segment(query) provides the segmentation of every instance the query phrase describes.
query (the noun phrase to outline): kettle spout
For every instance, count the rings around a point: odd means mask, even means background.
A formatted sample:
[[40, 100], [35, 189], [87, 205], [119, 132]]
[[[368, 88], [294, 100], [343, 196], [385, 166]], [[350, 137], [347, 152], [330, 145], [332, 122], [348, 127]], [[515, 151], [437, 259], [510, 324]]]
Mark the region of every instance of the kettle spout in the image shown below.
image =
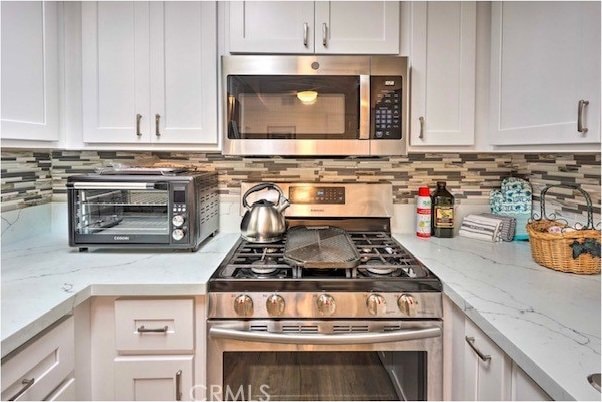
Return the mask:
[[281, 213], [290, 206], [290, 202], [287, 198], [283, 197], [282, 197], [280, 202], [278, 206], [276, 208], [277, 211]]

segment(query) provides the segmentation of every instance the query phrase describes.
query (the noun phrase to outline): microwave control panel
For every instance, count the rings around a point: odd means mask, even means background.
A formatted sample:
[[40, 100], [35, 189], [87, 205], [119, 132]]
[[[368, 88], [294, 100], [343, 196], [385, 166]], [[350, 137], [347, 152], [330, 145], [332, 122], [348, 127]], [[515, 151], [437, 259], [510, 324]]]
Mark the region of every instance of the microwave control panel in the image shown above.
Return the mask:
[[402, 76], [372, 76], [370, 81], [371, 97], [371, 139], [401, 139], [402, 91]]
[[171, 238], [173, 243], [187, 243], [189, 240], [189, 221], [188, 217], [189, 211], [187, 211], [186, 196], [186, 191], [184, 186], [175, 186], [172, 195], [172, 208], [171, 231]]

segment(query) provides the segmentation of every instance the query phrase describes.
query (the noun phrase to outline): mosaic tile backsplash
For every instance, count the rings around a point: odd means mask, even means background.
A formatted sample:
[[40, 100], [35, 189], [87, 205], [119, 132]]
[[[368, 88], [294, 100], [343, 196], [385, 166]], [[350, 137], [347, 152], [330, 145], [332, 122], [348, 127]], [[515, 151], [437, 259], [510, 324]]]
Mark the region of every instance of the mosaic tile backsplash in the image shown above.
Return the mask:
[[[353, 181], [389, 181], [393, 183], [394, 204], [411, 204], [419, 186], [426, 185], [433, 188], [437, 180], [445, 180], [460, 205], [466, 199], [486, 203], [491, 189], [498, 188], [503, 178], [513, 175], [527, 178], [533, 183], [536, 199], [542, 187], [547, 184], [578, 183], [591, 194], [598, 221], [600, 212], [600, 153], [578, 154], [473, 154], [469, 153], [413, 154], [404, 157], [292, 159], [286, 158], [248, 158], [224, 156], [215, 153], [80, 151], [53, 151], [49, 153], [36, 153], [29, 151], [2, 152], [2, 210], [18, 208], [35, 203], [31, 198], [39, 196], [39, 200], [48, 200], [51, 192], [57, 198], [64, 198], [66, 177], [70, 175], [91, 172], [98, 167], [116, 164], [133, 165], [146, 165], [153, 164], [187, 166], [203, 170], [217, 170], [219, 174], [219, 192], [224, 195], [239, 196], [241, 181], [279, 181], [287, 180], [348, 182]], [[549, 205], [559, 211], [580, 214], [585, 210], [585, 200], [569, 191], [560, 190], [550, 193], [556, 200]], [[27, 190], [23, 191], [14, 190], [20, 185], [18, 177], [13, 174], [22, 171]], [[37, 184], [30, 183], [33, 173], [41, 182]], [[49, 191], [49, 173], [52, 183]]]
[[53, 195], [51, 169], [51, 153], [42, 151], [2, 151], [1, 156], [0, 176], [1, 180], [1, 188], [0, 195], [2, 211], [12, 210], [45, 203], [50, 201]]

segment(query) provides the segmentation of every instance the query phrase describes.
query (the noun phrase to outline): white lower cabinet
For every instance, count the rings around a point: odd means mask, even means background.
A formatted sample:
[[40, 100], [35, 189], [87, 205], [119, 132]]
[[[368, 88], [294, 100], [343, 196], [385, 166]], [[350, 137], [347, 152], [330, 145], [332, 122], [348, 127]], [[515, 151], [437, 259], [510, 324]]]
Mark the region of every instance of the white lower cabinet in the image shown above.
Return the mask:
[[511, 366], [512, 362], [506, 354], [469, 320], [466, 320], [465, 328], [464, 357], [464, 399], [474, 401], [497, 400], [508, 400], [510, 395]]
[[1, 385], [2, 389], [1, 400], [75, 400], [74, 390], [61, 394], [57, 392], [73, 378], [75, 341], [74, 336], [74, 317], [70, 317], [47, 330], [29, 343], [13, 354], [3, 359], [1, 369]]
[[49, 401], [73, 401], [77, 400], [76, 395], [75, 378], [72, 377], [68, 379], [46, 399]]
[[184, 356], [121, 356], [116, 358], [114, 362], [115, 388], [115, 400], [142, 401], [161, 400], [165, 401], [172, 400], [189, 400], [193, 381], [193, 355]]
[[519, 367], [516, 363], [512, 362], [512, 376], [511, 399], [514, 401], [548, 401], [553, 400], [542, 388]]

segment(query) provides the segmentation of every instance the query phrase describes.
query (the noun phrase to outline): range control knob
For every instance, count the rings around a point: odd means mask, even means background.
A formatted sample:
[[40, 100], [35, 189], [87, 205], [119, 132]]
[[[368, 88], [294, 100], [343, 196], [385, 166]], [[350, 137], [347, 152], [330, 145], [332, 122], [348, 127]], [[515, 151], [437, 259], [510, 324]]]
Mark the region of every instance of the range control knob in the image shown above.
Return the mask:
[[174, 227], [180, 227], [184, 224], [185, 220], [184, 216], [182, 215], [174, 215], [172, 219], [172, 223]]
[[247, 295], [241, 294], [234, 299], [234, 309], [237, 315], [244, 317], [251, 316], [253, 313], [253, 302], [251, 298]]
[[172, 231], [172, 237], [175, 241], [179, 241], [183, 239], [185, 235], [185, 231], [182, 229], [176, 229]]
[[335, 299], [331, 296], [327, 294], [321, 294], [317, 299], [317, 309], [320, 314], [324, 316], [330, 316], [335, 313], [336, 307]]
[[266, 307], [267, 311], [270, 316], [280, 316], [284, 313], [285, 305], [285, 301], [283, 297], [277, 294], [272, 294], [267, 298], [266, 303]]
[[417, 312], [418, 301], [411, 295], [406, 294], [402, 294], [397, 301], [399, 309], [401, 313], [407, 316], [415, 316]]
[[366, 302], [369, 313], [374, 316], [384, 315], [386, 312], [386, 301], [384, 297], [378, 294], [370, 294], [367, 299]]

